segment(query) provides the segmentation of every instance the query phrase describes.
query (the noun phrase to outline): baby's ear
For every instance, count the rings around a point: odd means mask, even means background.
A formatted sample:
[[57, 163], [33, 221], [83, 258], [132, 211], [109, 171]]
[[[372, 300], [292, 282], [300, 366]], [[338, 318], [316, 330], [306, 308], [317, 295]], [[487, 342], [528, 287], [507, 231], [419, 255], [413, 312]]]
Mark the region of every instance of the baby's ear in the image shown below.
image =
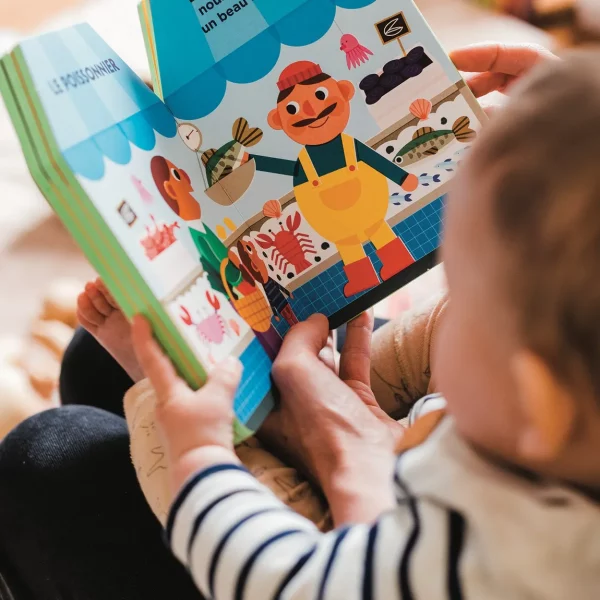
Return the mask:
[[512, 367], [520, 406], [521, 422], [516, 424], [518, 451], [522, 458], [529, 462], [542, 463], [550, 462], [560, 456], [569, 442], [576, 417], [576, 400], [568, 390], [558, 381], [550, 368], [540, 357], [529, 351], [521, 351], [513, 358]]

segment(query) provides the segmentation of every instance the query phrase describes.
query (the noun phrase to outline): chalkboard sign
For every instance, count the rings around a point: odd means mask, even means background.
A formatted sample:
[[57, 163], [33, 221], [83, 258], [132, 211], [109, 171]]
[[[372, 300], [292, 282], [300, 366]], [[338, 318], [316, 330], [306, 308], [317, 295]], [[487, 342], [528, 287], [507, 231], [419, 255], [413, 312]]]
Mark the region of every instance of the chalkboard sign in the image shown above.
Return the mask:
[[381, 21], [375, 25], [381, 40], [384, 45], [397, 40], [411, 32], [410, 28], [408, 25], [403, 12], [400, 12]]

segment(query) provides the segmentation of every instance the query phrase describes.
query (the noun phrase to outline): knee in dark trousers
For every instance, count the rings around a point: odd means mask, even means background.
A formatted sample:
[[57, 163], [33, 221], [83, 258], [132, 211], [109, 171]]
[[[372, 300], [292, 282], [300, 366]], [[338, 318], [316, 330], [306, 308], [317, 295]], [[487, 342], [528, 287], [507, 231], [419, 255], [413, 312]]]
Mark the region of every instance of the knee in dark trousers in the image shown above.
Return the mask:
[[0, 445], [0, 553], [9, 564], [10, 569], [25, 585], [36, 600], [133, 600], [198, 599], [199, 595], [186, 572], [174, 559], [162, 541], [161, 528], [148, 507], [139, 487], [129, 455], [129, 437], [125, 421], [117, 416], [91, 407], [69, 406], [36, 415], [17, 427]]
[[127, 390], [133, 385], [133, 381], [114, 359], [96, 340], [93, 336], [83, 329], [78, 329], [64, 355], [60, 378], [60, 394], [63, 405], [83, 405], [97, 407], [123, 417], [123, 398]]

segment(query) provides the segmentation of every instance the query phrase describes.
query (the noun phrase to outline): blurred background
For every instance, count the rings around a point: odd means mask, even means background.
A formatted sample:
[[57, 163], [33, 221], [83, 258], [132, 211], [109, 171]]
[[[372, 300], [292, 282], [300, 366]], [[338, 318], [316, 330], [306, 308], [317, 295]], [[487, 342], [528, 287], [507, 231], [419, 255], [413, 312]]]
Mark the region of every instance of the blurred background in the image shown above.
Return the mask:
[[[37, 411], [52, 407], [58, 402], [56, 387], [62, 353], [76, 326], [75, 299], [83, 284], [93, 273], [58, 221], [54, 217], [30, 178], [4, 107], [0, 105], [0, 439], [18, 422]], [[509, 43], [518, 42], [538, 43], [558, 52], [576, 45], [592, 43], [600, 37], [600, 0], [415, 0], [447, 50], [472, 43], [493, 40]], [[0, 52], [9, 51], [21, 38], [82, 21], [88, 21], [130, 65], [145, 78], [149, 77], [143, 41], [137, 19], [136, 0], [30, 0], [23, 2], [0, 0]], [[409, 308], [443, 286], [443, 275], [438, 268], [400, 292], [377, 308], [378, 316], [391, 316]]]

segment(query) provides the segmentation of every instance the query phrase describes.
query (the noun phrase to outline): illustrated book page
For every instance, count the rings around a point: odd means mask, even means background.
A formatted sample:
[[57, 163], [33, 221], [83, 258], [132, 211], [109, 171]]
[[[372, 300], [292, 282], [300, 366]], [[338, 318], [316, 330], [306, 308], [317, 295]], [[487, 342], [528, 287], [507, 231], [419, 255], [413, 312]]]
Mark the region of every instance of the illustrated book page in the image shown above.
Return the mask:
[[211, 224], [269, 298], [276, 330], [283, 336], [291, 324], [318, 312], [328, 316], [334, 329], [435, 265], [447, 187], [487, 118], [412, 0], [210, 0], [144, 0], [145, 23], [162, 97], [177, 121], [180, 137], [203, 169], [204, 189], [197, 188], [197, 196]]
[[[81, 25], [26, 41], [2, 61], [2, 91], [36, 182], [61, 217], [128, 316], [143, 314], [150, 320], [158, 338], [184, 377], [195, 387], [201, 386], [211, 368], [230, 354], [239, 356], [244, 365], [244, 377], [235, 403], [240, 437], [257, 428], [272, 407], [270, 367], [281, 341], [271, 325], [269, 304], [262, 290], [231, 261], [222, 234], [197, 190], [204, 190], [204, 176], [196, 155], [190, 152], [178, 134], [178, 125], [170, 111], [88, 25]], [[232, 231], [241, 224], [239, 220], [227, 224]]]

